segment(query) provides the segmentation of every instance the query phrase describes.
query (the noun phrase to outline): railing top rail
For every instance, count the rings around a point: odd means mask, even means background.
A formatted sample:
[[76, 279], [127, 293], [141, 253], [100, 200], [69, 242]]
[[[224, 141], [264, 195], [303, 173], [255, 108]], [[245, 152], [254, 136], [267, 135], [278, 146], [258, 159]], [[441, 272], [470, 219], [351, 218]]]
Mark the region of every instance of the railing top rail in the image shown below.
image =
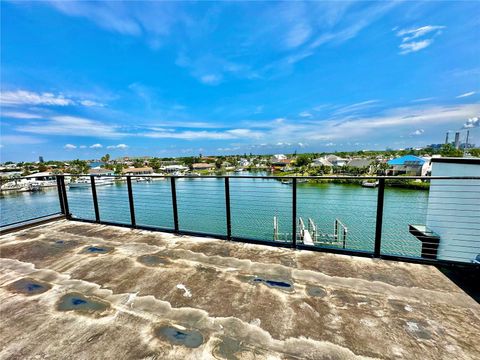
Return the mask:
[[225, 178], [236, 179], [348, 179], [371, 180], [377, 179], [396, 180], [414, 180], [412, 179], [428, 180], [480, 180], [480, 176], [373, 176], [375, 175], [367, 176], [331, 176], [333, 175], [325, 176], [312, 176], [290, 175], [281, 176], [269, 175], [262, 175], [258, 176], [252, 175], [201, 175], [191, 176], [187, 175], [155, 174], [123, 175], [109, 175], [97, 174], [93, 175], [89, 174], [59, 174], [55, 176], [78, 177], [90, 176], [99, 177], [107, 177], [126, 178], [130, 177], [137, 178], [164, 178], [166, 177], [196, 179], [202, 178], [207, 179], [221, 179]]
[[[57, 174], [48, 176], [54, 178], [58, 176], [67, 177], [94, 177], [99, 178], [103, 177], [128, 178], [177, 178], [200, 179], [222, 179], [226, 178], [235, 179], [275, 179], [279, 180], [284, 179], [288, 179], [335, 180], [377, 180], [381, 179], [390, 180], [480, 180], [480, 176], [384, 176], [372, 175], [364, 176], [342, 175], [334, 176], [336, 175], [312, 176], [290, 175], [281, 176], [275, 175], [227, 175], [192, 175], [154, 174], [122, 175], [113, 174], [111, 175], [101, 174]], [[1, 178], [1, 182], [8, 182], [17, 180], [28, 179], [36, 181], [31, 177], [20, 176], [22, 177]]]

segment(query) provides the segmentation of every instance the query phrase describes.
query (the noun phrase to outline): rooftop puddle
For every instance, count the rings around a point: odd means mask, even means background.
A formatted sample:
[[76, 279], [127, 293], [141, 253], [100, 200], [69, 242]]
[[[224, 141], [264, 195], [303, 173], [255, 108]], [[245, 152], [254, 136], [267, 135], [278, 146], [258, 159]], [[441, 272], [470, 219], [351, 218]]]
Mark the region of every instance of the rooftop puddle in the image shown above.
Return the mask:
[[102, 246], [89, 246], [83, 249], [83, 253], [103, 254], [105, 254], [110, 252], [114, 249], [112, 247]]
[[279, 288], [283, 290], [289, 291], [293, 291], [293, 286], [290, 282], [274, 280], [270, 279], [265, 279], [258, 277], [257, 277], [252, 280], [254, 282], [258, 282], [263, 283], [270, 287], [275, 288]]
[[155, 267], [154, 266], [166, 265], [170, 264], [170, 260], [164, 257], [157, 255], [142, 255], [137, 258], [137, 261], [143, 264], [143, 265]]
[[10, 291], [27, 295], [36, 295], [47, 291], [52, 287], [49, 284], [29, 278], [22, 278], [10, 284], [8, 287]]
[[182, 330], [172, 326], [161, 326], [155, 330], [155, 334], [159, 337], [164, 339], [175, 345], [180, 345], [185, 346], [189, 348], [195, 348], [200, 346], [204, 341], [203, 336], [199, 331], [195, 330]]
[[322, 298], [328, 295], [327, 291], [324, 288], [316, 286], [307, 286], [306, 291], [308, 295], [314, 297], [318, 297]]
[[58, 304], [58, 310], [63, 311], [71, 311], [71, 310], [83, 312], [102, 312], [108, 309], [109, 305], [102, 301], [94, 300], [79, 293], [70, 293], [63, 296], [60, 300]]

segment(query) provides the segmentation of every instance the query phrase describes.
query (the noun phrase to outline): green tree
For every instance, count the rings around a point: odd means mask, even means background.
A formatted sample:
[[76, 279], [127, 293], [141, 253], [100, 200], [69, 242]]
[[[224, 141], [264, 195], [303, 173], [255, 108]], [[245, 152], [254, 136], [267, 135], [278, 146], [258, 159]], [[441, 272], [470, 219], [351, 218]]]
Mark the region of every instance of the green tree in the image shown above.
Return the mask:
[[47, 171], [47, 166], [45, 164], [41, 163], [40, 163], [38, 167], [38, 171], [40, 172], [44, 172]]
[[123, 171], [123, 165], [121, 164], [116, 164], [114, 168], [114, 173], [117, 175], [122, 175]]
[[443, 157], [461, 157], [464, 155], [463, 154], [462, 150], [456, 149], [455, 148], [452, 144], [443, 144], [440, 153], [442, 156]]
[[135, 159], [133, 163], [133, 166], [136, 168], [140, 168], [144, 166], [144, 161], [141, 159]]
[[107, 164], [108, 163], [110, 159], [110, 155], [107, 153], [106, 155], [101, 157], [101, 161], [105, 164]]
[[296, 166], [300, 167], [309, 165], [311, 161], [311, 157], [306, 154], [302, 154], [298, 156], [295, 162]]

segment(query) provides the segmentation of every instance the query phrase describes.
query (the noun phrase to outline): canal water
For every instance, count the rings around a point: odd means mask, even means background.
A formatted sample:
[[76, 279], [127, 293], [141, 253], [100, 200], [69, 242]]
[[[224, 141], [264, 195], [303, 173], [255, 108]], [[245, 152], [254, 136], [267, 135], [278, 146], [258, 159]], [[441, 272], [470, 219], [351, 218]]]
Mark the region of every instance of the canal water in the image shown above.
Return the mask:
[[[377, 189], [350, 184], [318, 183], [297, 183], [297, 217], [302, 218], [306, 227], [310, 218], [316, 226], [322, 246], [373, 252], [374, 245], [377, 198]], [[292, 231], [292, 185], [270, 179], [231, 177], [230, 182], [232, 237], [274, 241], [274, 217], [278, 218], [278, 240], [290, 242]], [[192, 178], [176, 179], [177, 200], [180, 229], [226, 236], [226, 220], [224, 179]], [[408, 232], [408, 224], [425, 224], [428, 198], [428, 191], [391, 188], [385, 188], [385, 200], [382, 239], [382, 253], [419, 257], [421, 248], [420, 242]], [[170, 178], [148, 182], [132, 182], [137, 224], [168, 229], [174, 228]], [[2, 194], [0, 200], [2, 225], [30, 218], [59, 212], [59, 203], [56, 189], [29, 193]], [[97, 187], [97, 193], [101, 220], [127, 224], [131, 222], [126, 182], [119, 182], [111, 185]], [[91, 191], [89, 187], [67, 189], [70, 211], [75, 218], [95, 219]], [[345, 243], [332, 241], [336, 218], [344, 225], [347, 231]]]

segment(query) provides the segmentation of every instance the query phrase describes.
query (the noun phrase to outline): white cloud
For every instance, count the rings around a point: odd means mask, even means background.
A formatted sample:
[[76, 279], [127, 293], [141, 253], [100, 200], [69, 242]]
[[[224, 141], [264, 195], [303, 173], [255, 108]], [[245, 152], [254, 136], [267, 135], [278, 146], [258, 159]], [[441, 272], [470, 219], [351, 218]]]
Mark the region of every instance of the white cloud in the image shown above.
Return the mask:
[[[103, 106], [105, 105], [92, 100], [82, 99], [78, 100], [71, 97], [67, 97], [62, 94], [56, 94], [49, 92], [40, 93], [27, 90], [18, 90], [14, 91], [8, 91], [0, 92], [0, 104], [4, 106], [9, 106], [13, 107], [25, 105], [44, 106], [84, 106], [88, 107], [95, 106]], [[14, 112], [8, 114], [18, 115], [21, 114], [30, 116], [32, 117], [21, 117], [17, 116], [17, 118], [42, 118], [39, 115]]]
[[174, 130], [170, 129], [159, 129], [155, 131], [142, 134], [140, 135], [143, 136], [153, 138], [167, 138], [187, 140], [195, 140], [199, 139], [212, 140], [223, 140], [245, 138], [259, 138], [263, 136], [263, 132], [257, 131], [253, 131], [249, 129], [242, 129], [234, 129], [222, 131], [207, 131], [203, 130], [195, 131], [182, 131], [178, 132]]
[[429, 33], [434, 32], [437, 34], [443, 29], [446, 27], [444, 26], [438, 26], [426, 25], [428, 26], [424, 26], [414, 29], [407, 29], [401, 30], [397, 32], [397, 36], [402, 37], [402, 42], [406, 42], [410, 41], [419, 37], [421, 37]]
[[468, 92], [457, 96], [456, 98], [462, 98], [471, 96], [477, 93], [474, 91], [470, 91], [472, 92]]
[[109, 137], [111, 138], [124, 136], [125, 134], [118, 131], [115, 125], [108, 125], [94, 120], [72, 116], [54, 116], [47, 121], [39, 122], [32, 122], [26, 125], [19, 126], [16, 128], [18, 131], [25, 132], [48, 135], [60, 135], [83, 136], [91, 136], [91, 134], [101, 137]]
[[[397, 36], [402, 38], [402, 44], [399, 45], [401, 55], [405, 55], [410, 53], [419, 51], [428, 47], [433, 43], [433, 38], [441, 34], [442, 29], [446, 26], [427, 25], [418, 28], [410, 29], [404, 29], [397, 32], [396, 33]], [[426, 39], [424, 37], [428, 34], [430, 38]], [[418, 41], [414, 41], [415, 39], [419, 39]], [[418, 38], [424, 38], [421, 40]], [[397, 29], [395, 27], [394, 31]]]
[[285, 40], [286, 46], [289, 48], [293, 48], [297, 47], [301, 45], [306, 41], [307, 41], [311, 34], [312, 30], [308, 23], [304, 22], [299, 22], [292, 27], [288, 33]]
[[416, 103], [421, 102], [427, 102], [435, 99], [435, 97], [427, 97], [425, 98], [420, 98], [412, 100], [412, 102]]
[[404, 55], [412, 52], [416, 52], [425, 48], [431, 45], [433, 41], [433, 39], [425, 39], [427, 40], [423, 40], [416, 42], [405, 43], [398, 45], [401, 50], [400, 54]]
[[66, 144], [64, 147], [64, 149], [68, 150], [72, 150], [77, 148], [77, 146], [72, 144]]
[[306, 111], [304, 111], [298, 114], [300, 115], [298, 116], [303, 117], [312, 117], [312, 114]]
[[221, 76], [214, 74], [207, 74], [201, 76], [200, 79], [201, 82], [208, 85], [216, 85], [220, 83], [222, 79]]
[[94, 144], [89, 147], [92, 149], [98, 149], [103, 148], [103, 145], [98, 143]]
[[465, 124], [463, 125], [463, 129], [469, 129], [473, 128], [480, 127], [480, 118], [478, 117], [472, 117], [474, 118], [469, 118]]
[[40, 115], [28, 113], [20, 112], [2, 112], [2, 117], [12, 118], [21, 119], [39, 119], [43, 117]]
[[117, 145], [113, 145], [107, 146], [107, 149], [123, 149], [121, 150], [128, 148], [128, 145], [124, 144], [119, 144]]
[[58, 106], [62, 106], [73, 105], [74, 101], [70, 99], [66, 98], [60, 94], [55, 95], [55, 94], [46, 92], [42, 93], [37, 93], [29, 91], [23, 90], [19, 90], [15, 91], [6, 91], [0, 93], [0, 104], [5, 105], [13, 106], [18, 105], [39, 105]]
[[85, 145], [80, 145], [79, 147], [80, 149], [84, 149], [88, 147]]
[[410, 135], [415, 136], [419, 136], [423, 134], [424, 134], [424, 129], [416, 129], [416, 130], [410, 133]]
[[95, 101], [89, 100], [82, 100], [81, 99], [80, 104], [87, 107], [91, 107], [95, 106], [100, 107], [106, 106], [103, 104]]
[[1, 142], [4, 144], [14, 145], [25, 144], [36, 144], [46, 142], [42, 139], [26, 135], [3, 135], [2, 133], [1, 138]]

